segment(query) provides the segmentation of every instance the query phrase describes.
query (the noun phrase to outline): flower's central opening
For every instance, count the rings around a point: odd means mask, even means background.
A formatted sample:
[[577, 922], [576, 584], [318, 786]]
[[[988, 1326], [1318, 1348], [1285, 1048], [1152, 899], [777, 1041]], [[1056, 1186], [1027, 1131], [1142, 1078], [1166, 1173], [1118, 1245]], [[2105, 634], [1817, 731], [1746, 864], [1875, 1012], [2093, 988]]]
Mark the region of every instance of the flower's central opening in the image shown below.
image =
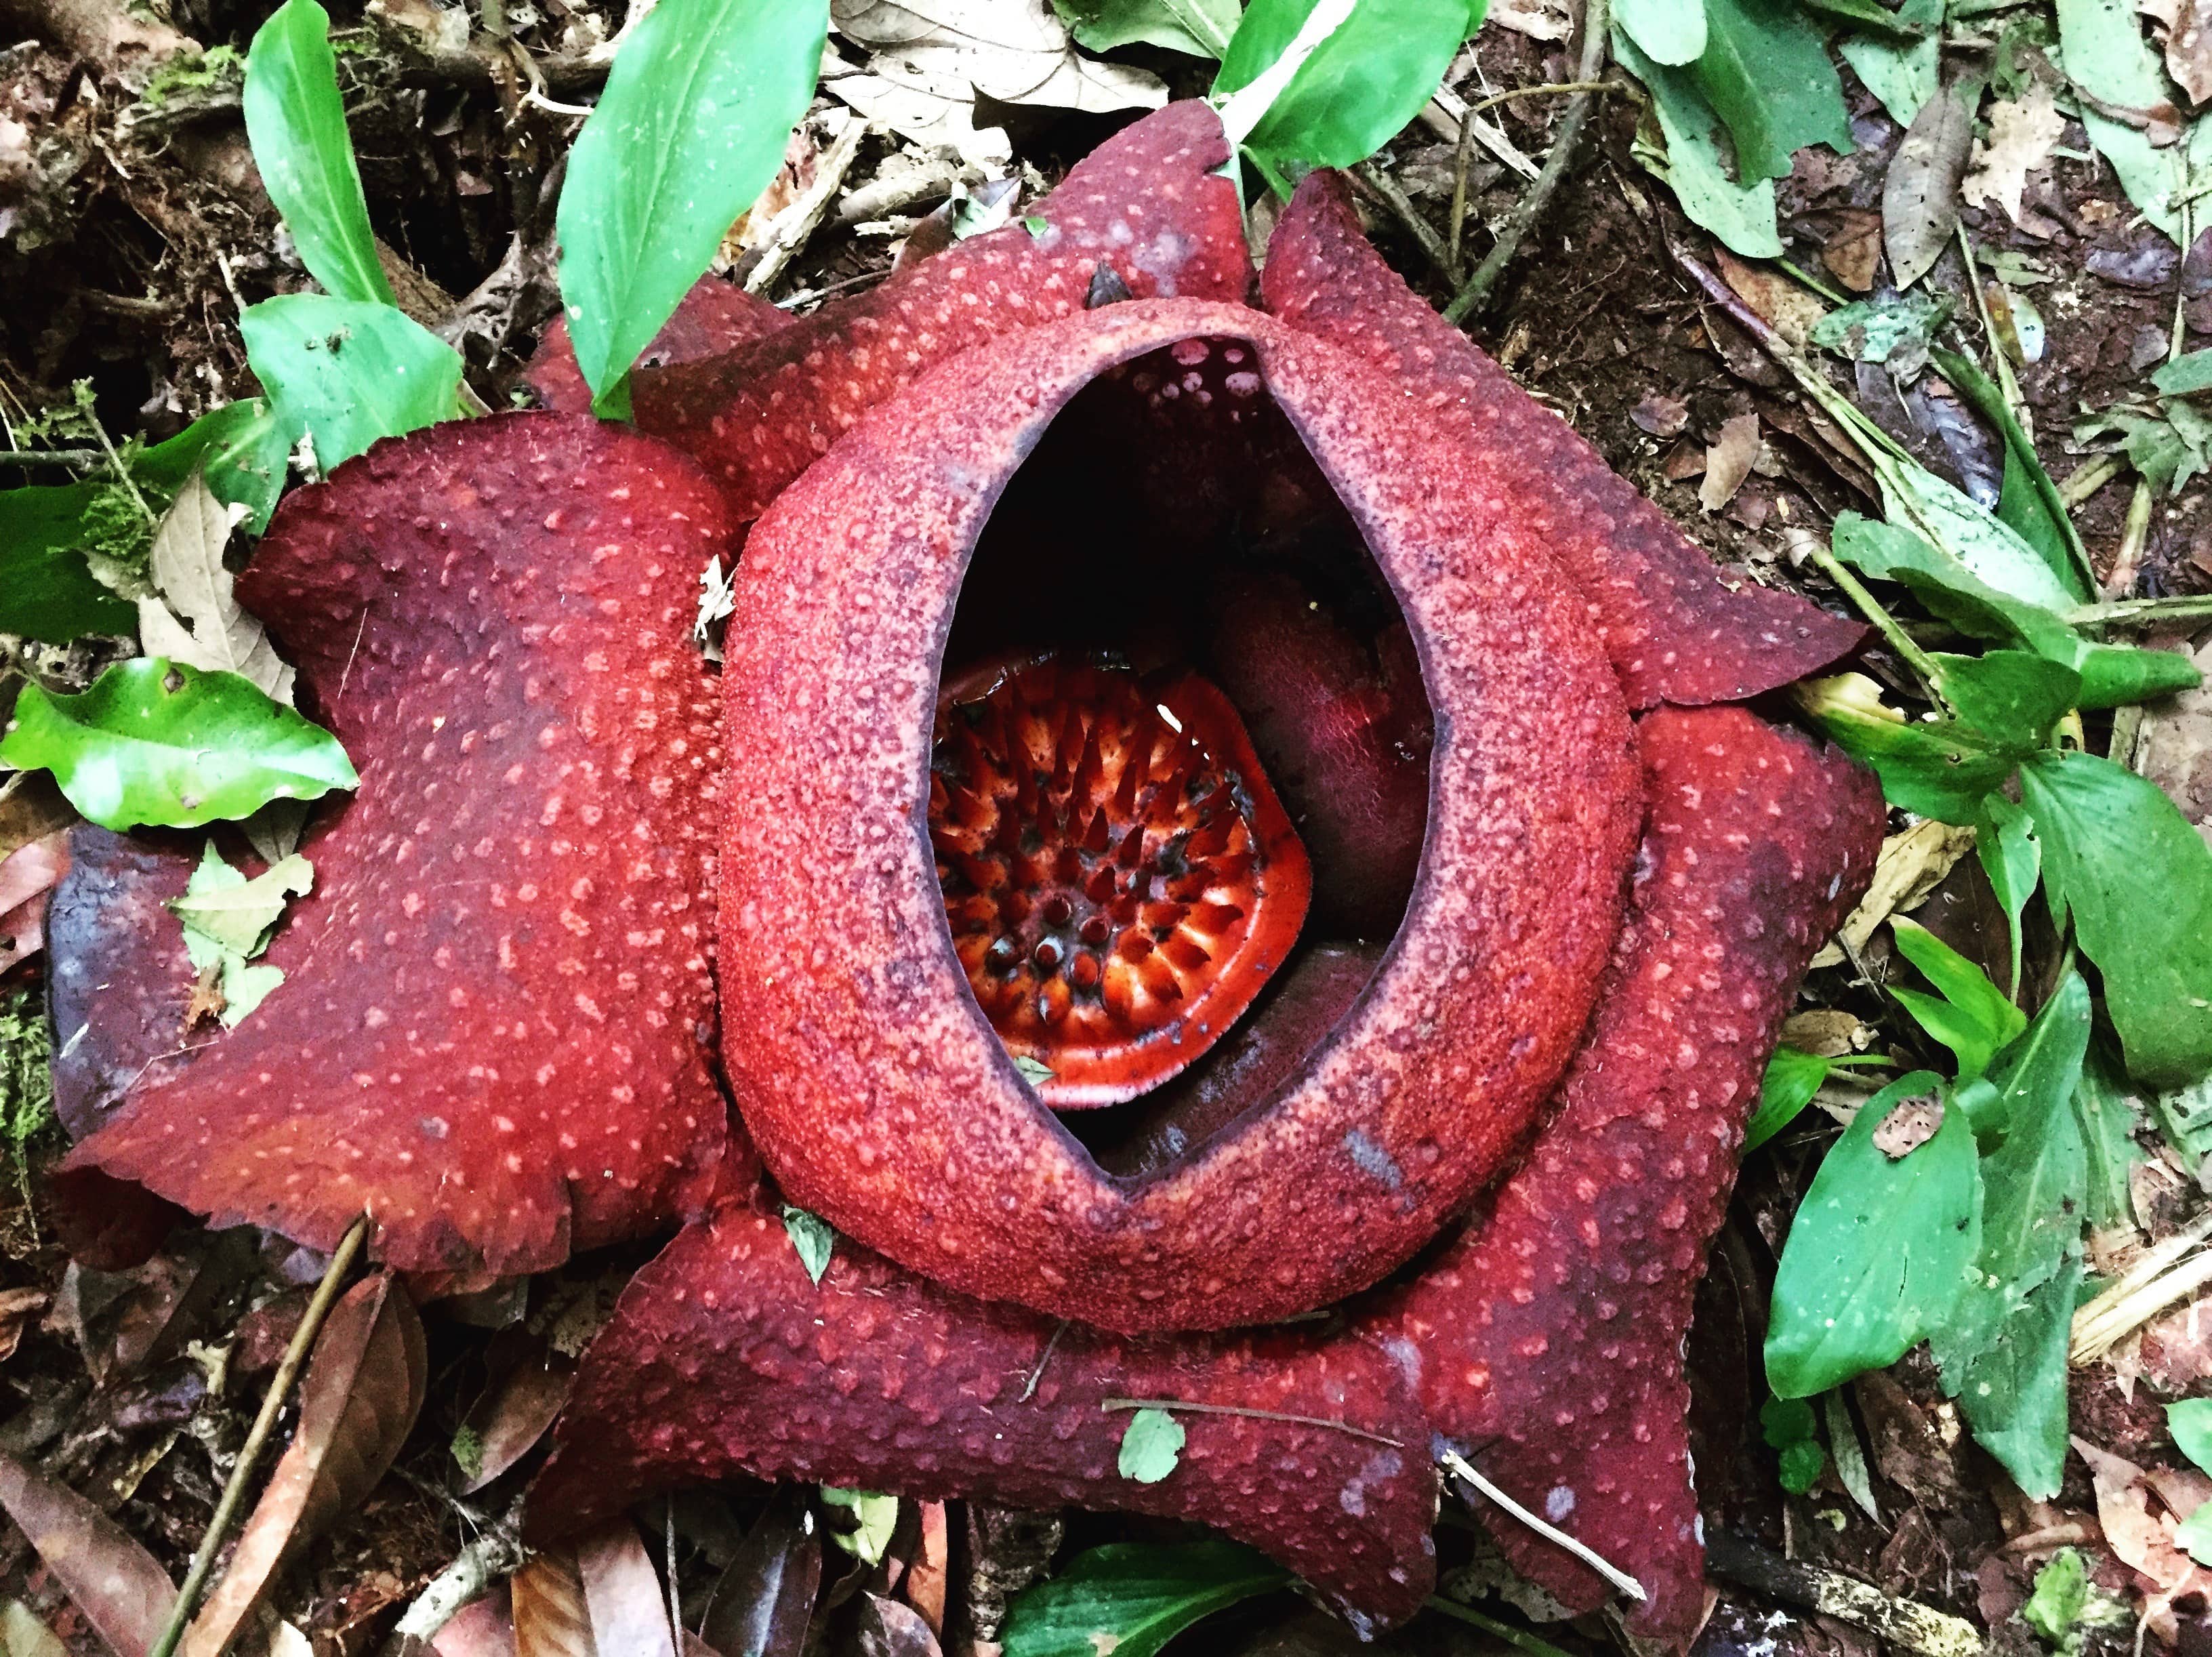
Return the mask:
[[1057, 1108], [1108, 1105], [1134, 1097], [1182, 1070], [1237, 1019], [1290, 953], [1304, 918], [1311, 888], [1309, 861], [1227, 699], [1194, 674], [1152, 689], [1125, 665], [1046, 656], [969, 672], [941, 699], [931, 777], [930, 829], [955, 945], [977, 1000], [1045, 1102]]

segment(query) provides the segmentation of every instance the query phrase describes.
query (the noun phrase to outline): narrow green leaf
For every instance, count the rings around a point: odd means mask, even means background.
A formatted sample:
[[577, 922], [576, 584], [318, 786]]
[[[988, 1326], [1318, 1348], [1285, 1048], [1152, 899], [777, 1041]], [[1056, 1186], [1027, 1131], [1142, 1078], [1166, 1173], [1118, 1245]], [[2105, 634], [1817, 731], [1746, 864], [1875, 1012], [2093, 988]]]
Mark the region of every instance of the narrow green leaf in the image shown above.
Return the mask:
[[836, 1234], [827, 1221], [809, 1211], [787, 1204], [781, 1212], [788, 1239], [811, 1281], [818, 1285], [832, 1258]]
[[159, 659], [139, 659], [114, 665], [82, 695], [52, 695], [33, 683], [22, 688], [8, 733], [0, 742], [0, 764], [51, 771], [64, 795], [86, 818], [114, 830], [141, 825], [185, 827], [246, 816], [276, 798], [309, 799], [357, 786], [358, 778], [335, 737], [238, 676], [176, 666]]
[[2144, 1156], [2133, 1135], [2140, 1117], [2139, 1102], [2100, 1043], [2092, 1045], [2075, 1098], [2075, 1115], [2081, 1126], [2087, 1165], [2087, 1205], [2089, 1224], [2100, 1229], [2133, 1220], [2130, 1170]]
[[1773, 1138], [1799, 1115], [1836, 1067], [1887, 1063], [1883, 1055], [1871, 1054], [1833, 1058], [1806, 1053], [1786, 1047], [1777, 1047], [1763, 1075], [1759, 1102], [1746, 1129], [1743, 1150], [1746, 1155]]
[[2153, 384], [2165, 396], [2188, 396], [2212, 390], [2212, 349], [2197, 349], [2156, 368], [2151, 376]]
[[2160, 1087], [2181, 1087], [2212, 1069], [2212, 851], [2161, 790], [2119, 765], [2069, 750], [2036, 755], [2020, 770], [2024, 804], [2035, 820], [2042, 844], [2045, 890], [2055, 920], [2063, 926], [2070, 913], [2082, 950], [2102, 972], [2107, 1011], [2122, 1041], [2130, 1073]]
[[317, 463], [326, 472], [379, 440], [457, 416], [462, 362], [454, 349], [392, 307], [313, 294], [290, 294], [266, 300], [247, 308], [240, 318], [250, 364], [293, 431], [303, 429], [312, 437]]
[[1659, 64], [1644, 54], [1618, 26], [1612, 32], [1614, 56], [1650, 93], [1666, 149], [1661, 155], [1640, 137], [1635, 151], [1639, 160], [1673, 190], [1686, 215], [1744, 258], [1778, 258], [1784, 252], [1777, 225], [1774, 184], [1769, 178], [1739, 179], [1723, 159], [1729, 148], [1726, 125], [1705, 98], [1690, 70]]
[[343, 300], [393, 305], [394, 294], [380, 266], [337, 82], [326, 14], [316, 0], [287, 0], [256, 33], [248, 54], [241, 101], [256, 167], [307, 269], [331, 294]]
[[1726, 122], [1734, 139], [1739, 178], [1778, 179], [1788, 176], [1796, 149], [1823, 143], [1840, 155], [1855, 149], [1839, 78], [1826, 53], [1821, 30], [1787, 0], [1705, 0], [1708, 42], [1692, 70], [1710, 103]]
[[1155, 1657], [1170, 1639], [1210, 1613], [1289, 1583], [1291, 1575], [1252, 1550], [1220, 1539], [1178, 1545], [1118, 1542], [1087, 1550], [1056, 1576], [1028, 1590], [1012, 1602], [1002, 1632], [1002, 1657]]
[[728, 226], [755, 200], [781, 165], [789, 133], [813, 96], [828, 22], [827, 0], [663, 0], [631, 32], [617, 58], [603, 94], [571, 151], [557, 215], [561, 292], [578, 361], [600, 413], [607, 412], [633, 363], [709, 264]]
[[2008, 918], [2009, 948], [2008, 994], [2018, 996], [2023, 944], [2022, 921], [2026, 907], [2040, 879], [2040, 849], [2031, 816], [1999, 793], [1984, 796], [1977, 820], [1976, 853], [1993, 891]]
[[2091, 596], [2091, 579], [2087, 571], [2087, 558], [2057, 487], [2043, 465], [2033, 443], [2006, 401], [2000, 387], [1968, 357], [1938, 348], [1930, 354], [1947, 379], [1981, 416], [1996, 428], [2005, 444], [2006, 464], [1996, 516], [2039, 552], [2069, 592], [2083, 600]]
[[1923, 29], [1923, 38], [1906, 45], [1883, 35], [1856, 33], [1845, 37], [1838, 46], [1842, 56], [1900, 128], [1909, 129], [1924, 104], [1936, 94], [1940, 84], [1940, 27], [1944, 17], [1945, 0], [1904, 0], [1894, 15], [1898, 23]]
[[2045, 1501], [2057, 1495], [2068, 1448], [2068, 1344], [2084, 1264], [2077, 1248], [2069, 1253], [2059, 1272], [2028, 1293], [2002, 1332], [1964, 1367], [1958, 1378], [1957, 1404], [1978, 1442], [1999, 1461], [2025, 1493]]
[[1947, 1106], [1936, 1134], [1904, 1156], [1893, 1159], [1875, 1145], [1875, 1132], [1902, 1102], [1931, 1096], [1948, 1100], [1942, 1078], [1924, 1070], [1903, 1077], [1869, 1101], [1822, 1162], [1793, 1223], [1778, 1271], [1765, 1356], [1770, 1387], [1783, 1397], [1810, 1397], [1867, 1370], [1886, 1367], [1945, 1320], [1968, 1286], [1970, 1268], [1979, 1249], [1983, 1193], [1972, 1132], [1963, 1111]]
[[1687, 65], [1696, 61], [1706, 48], [1707, 26], [1704, 0], [1616, 0], [1612, 15], [1621, 28], [1654, 63], [1672, 66]]
[[[1254, 118], [1245, 113], [1224, 113], [1226, 124], [1244, 127], [1243, 146], [1278, 172], [1316, 166], [1348, 167], [1373, 154], [1406, 126], [1433, 94], [1468, 32], [1470, 12], [1463, 0], [1358, 0]], [[1310, 18], [1324, 5], [1341, 9], [1338, 0], [1251, 0], [1224, 56], [1212, 94], [1226, 109], [1235, 94], [1260, 82], [1292, 46]]]
[[1892, 992], [1931, 1036], [1952, 1049], [1959, 1060], [1960, 1081], [1981, 1076], [1996, 1053], [2019, 1035], [2026, 1026], [2026, 1017], [1992, 985], [1983, 970], [1917, 923], [1899, 915], [1892, 920], [1892, 931], [1899, 951], [1940, 991], [1940, 998], [1893, 986]]
[[1186, 1429], [1167, 1411], [1148, 1407], [1133, 1411], [1126, 1427], [1120, 1445], [1117, 1468], [1121, 1477], [1146, 1485], [1162, 1481], [1175, 1471], [1186, 1441]]

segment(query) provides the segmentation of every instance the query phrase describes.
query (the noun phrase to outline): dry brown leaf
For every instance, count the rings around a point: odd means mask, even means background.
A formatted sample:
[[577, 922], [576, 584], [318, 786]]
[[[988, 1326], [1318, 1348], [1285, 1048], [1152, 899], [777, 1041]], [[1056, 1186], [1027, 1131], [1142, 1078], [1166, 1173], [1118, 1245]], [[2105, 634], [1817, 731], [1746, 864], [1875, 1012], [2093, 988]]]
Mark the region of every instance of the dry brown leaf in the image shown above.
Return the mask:
[[1718, 266], [1728, 284], [1747, 306], [1793, 346], [1802, 349], [1808, 344], [1813, 327], [1827, 314], [1827, 307], [1814, 294], [1790, 277], [1762, 265], [1750, 264], [1738, 258], [1723, 246], [1714, 250]]
[[118, 1657], [144, 1657], [159, 1635], [175, 1597], [175, 1586], [151, 1554], [88, 1499], [9, 1454], [0, 1453], [0, 1505], [26, 1536], [83, 1617]]
[[575, 1363], [565, 1356], [543, 1348], [512, 1369], [470, 1413], [467, 1424], [476, 1434], [480, 1449], [477, 1468], [462, 1489], [465, 1495], [479, 1490], [507, 1471], [538, 1442], [561, 1411], [574, 1380]]
[[337, 1303], [318, 1338], [301, 1383], [299, 1425], [246, 1524], [223, 1575], [185, 1635], [181, 1657], [218, 1657], [252, 1612], [286, 1559], [363, 1499], [386, 1472], [421, 1409], [428, 1375], [422, 1324], [404, 1287], [388, 1272], [359, 1283]]
[[823, 87], [876, 124], [924, 144], [951, 146], [970, 164], [1006, 163], [1012, 157], [1011, 143], [1002, 127], [976, 128], [973, 119], [978, 94], [1003, 103], [1061, 107], [1089, 112], [1162, 106], [1168, 94], [1164, 83], [1147, 71], [1082, 55], [1048, 0], [832, 0], [831, 18], [836, 32], [869, 54], [860, 67], [825, 57]]
[[1928, 819], [1885, 840], [1866, 895], [1828, 944], [1814, 957], [1814, 967], [1840, 965], [1850, 953], [1863, 950], [1879, 926], [1894, 913], [1908, 913], [1920, 906], [1974, 845], [1974, 831]]
[[1894, 282], [1899, 289], [1908, 288], [1933, 266], [1948, 245], [1957, 218], [1960, 190], [1972, 145], [1973, 115], [1958, 86], [1943, 88], [1923, 106], [1893, 155], [1884, 181], [1882, 211], [1884, 240]]
[[1972, 168], [1961, 183], [1961, 196], [1968, 203], [1984, 207], [1993, 201], [2002, 206], [2010, 222], [2019, 225], [2022, 217], [2022, 197], [2028, 175], [2047, 167], [2065, 125], [2050, 88], [2039, 81], [2031, 81], [2018, 100], [1998, 101], [1990, 110], [1990, 139], [1976, 142]]
[[603, 1657], [676, 1657], [673, 1634], [660, 1580], [634, 1525], [622, 1519], [577, 1539], [574, 1553], [593, 1642]]
[[2212, 1591], [2212, 1578], [2172, 1541], [2179, 1520], [2170, 1513], [2152, 1512], [2151, 1487], [2142, 1469], [2131, 1461], [2075, 1436], [2070, 1442], [2091, 1470], [2099, 1521], [2108, 1546], [2120, 1560], [2154, 1585], [2148, 1609], [2166, 1610], [2181, 1593]]
[[4, 1362], [15, 1352], [26, 1326], [48, 1306], [49, 1297], [46, 1291], [34, 1288], [21, 1288], [0, 1292], [0, 1363]]
[[2212, 1372], [2212, 1302], [2195, 1300], [2154, 1320], [2141, 1332], [2136, 1360], [2137, 1371], [2167, 1396], [2180, 1396], [2191, 1391]]
[[1485, 21], [1544, 42], [1568, 39], [1575, 29], [1581, 8], [1565, 0], [1498, 0], [1487, 12]]
[[1892, 1161], [1900, 1160], [1929, 1140], [1940, 1130], [1944, 1116], [1944, 1107], [1939, 1095], [1926, 1095], [1899, 1099], [1875, 1127], [1871, 1138], [1875, 1148]]
[[2164, 45], [2166, 69], [2193, 104], [2201, 105], [2212, 99], [2212, 6], [2204, 0], [2175, 0], [2167, 24]]
[[565, 1548], [534, 1556], [511, 1580], [512, 1609], [516, 1657], [599, 1657], [574, 1553]]
[[904, 1604], [871, 1593], [863, 1595], [855, 1619], [855, 1650], [858, 1657], [942, 1657], [935, 1633], [915, 1610]]
[[1700, 503], [1706, 513], [1716, 512], [1727, 506], [1750, 473], [1760, 449], [1759, 422], [1756, 413], [1733, 416], [1724, 422], [1714, 442], [1706, 448], [1705, 472], [1698, 492]]
[[276, 701], [289, 705], [293, 699], [294, 670], [279, 658], [260, 621], [245, 612], [234, 598], [232, 577], [222, 560], [233, 525], [232, 509], [218, 501], [197, 472], [186, 483], [156, 531], [150, 555], [151, 580], [161, 598], [138, 599], [141, 641], [146, 652], [202, 669], [228, 671], [249, 679]]
[[[2212, 841], [2212, 682], [2159, 701], [2148, 707], [2136, 736], [2133, 767], [2171, 797], [2208, 841]], [[2212, 675], [2212, 640], [2191, 657], [2197, 665]]]
[[1881, 250], [1881, 221], [1880, 214], [1867, 209], [1844, 209], [1837, 212], [1838, 228], [1823, 246], [1822, 261], [1844, 286], [1858, 294], [1871, 291], [1877, 274]]
[[822, 1545], [810, 1520], [805, 1491], [787, 1485], [778, 1490], [738, 1547], [714, 1587], [702, 1625], [707, 1640], [719, 1651], [759, 1653], [761, 1657], [798, 1657], [804, 1648], [823, 1574]]
[[943, 1502], [920, 1502], [920, 1539], [902, 1589], [906, 1599], [935, 1634], [942, 1635], [949, 1582], [949, 1525]]
[[1648, 393], [1632, 412], [1632, 420], [1638, 428], [1651, 436], [1673, 437], [1684, 431], [1688, 421], [1688, 407], [1684, 399], [1656, 390]]
[[16, 847], [0, 862], [0, 972], [43, 949], [45, 913], [52, 889], [67, 867], [67, 830], [58, 830]]
[[1784, 1023], [1781, 1041], [1797, 1050], [1826, 1057], [1841, 1057], [1864, 1051], [1873, 1044], [1876, 1032], [1850, 1012], [1833, 1009], [1812, 1009], [1793, 1014]]

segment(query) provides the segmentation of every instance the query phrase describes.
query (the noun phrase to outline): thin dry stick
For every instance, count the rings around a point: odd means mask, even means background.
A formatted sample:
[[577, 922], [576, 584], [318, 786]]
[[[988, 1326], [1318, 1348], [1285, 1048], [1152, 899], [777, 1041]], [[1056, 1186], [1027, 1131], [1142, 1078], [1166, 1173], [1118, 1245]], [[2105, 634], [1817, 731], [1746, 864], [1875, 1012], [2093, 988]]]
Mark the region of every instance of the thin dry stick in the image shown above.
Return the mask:
[[1047, 1366], [1060, 1339], [1070, 1326], [1070, 1320], [1063, 1319], [1054, 1330], [1028, 1379], [1019, 1400], [1025, 1403], [1034, 1396]]
[[366, 1240], [369, 1221], [365, 1215], [354, 1222], [340, 1241], [270, 1383], [259, 1411], [248, 1433], [161, 1634], [149, 1650], [148, 1657], [172, 1657], [206, 1587], [216, 1558], [244, 1501], [247, 1486], [316, 1338]]
[[1476, 1488], [1485, 1497], [1523, 1524], [1588, 1565], [1620, 1593], [1640, 1603], [1648, 1599], [1648, 1594], [1639, 1581], [1571, 1536], [1553, 1526], [1520, 1504], [1483, 1475], [1457, 1451], [1447, 1450], [1440, 1459], [1446, 1470]]
[[1406, 1448], [1401, 1441], [1357, 1427], [1343, 1421], [1272, 1411], [1261, 1408], [1227, 1405], [1170, 1399], [1111, 1398], [1101, 1401], [1102, 1412], [1152, 1408], [1164, 1411], [1261, 1419], [1334, 1430], [1398, 1450]]
[[[1491, 252], [1444, 309], [1444, 319], [1456, 325], [1485, 300], [1568, 171], [1595, 94], [1587, 91], [1574, 94], [1564, 112], [1556, 138], [1538, 177], [1499, 229]], [[1585, 0], [1583, 42], [1576, 82], [1596, 82], [1605, 67], [1609, 23], [1607, 0]]]
[[106, 456], [103, 451], [78, 449], [51, 450], [0, 449], [0, 464], [28, 468], [48, 466], [82, 468], [105, 464]]
[[1455, 161], [1455, 180], [1449, 228], [1449, 254], [1451, 265], [1456, 269], [1460, 257], [1462, 232], [1467, 213], [1468, 181], [1475, 130], [1474, 116], [1502, 103], [1531, 96], [1587, 93], [1601, 95], [1620, 90], [1611, 82], [1594, 80], [1521, 87], [1498, 93], [1469, 106], [1462, 122]]

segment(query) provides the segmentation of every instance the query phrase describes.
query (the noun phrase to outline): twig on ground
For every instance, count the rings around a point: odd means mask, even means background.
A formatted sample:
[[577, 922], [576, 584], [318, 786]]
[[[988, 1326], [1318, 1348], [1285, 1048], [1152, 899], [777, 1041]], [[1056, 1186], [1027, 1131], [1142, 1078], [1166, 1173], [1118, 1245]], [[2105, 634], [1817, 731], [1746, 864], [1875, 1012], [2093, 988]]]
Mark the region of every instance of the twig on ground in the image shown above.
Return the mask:
[[1835, 1617], [1867, 1630], [1916, 1657], [1979, 1657], [1984, 1648], [1981, 1634], [1968, 1622], [1911, 1600], [1897, 1599], [1844, 1574], [1789, 1560], [1717, 1529], [1706, 1535], [1706, 1563], [1712, 1575], [1821, 1615]]
[[1533, 181], [1540, 170], [1496, 124], [1470, 115], [1468, 101], [1448, 88], [1441, 88], [1418, 118], [1433, 131], [1448, 142], [1457, 143], [1467, 123], [1474, 124], [1475, 139], [1506, 167]]
[[520, 1540], [523, 1502], [520, 1498], [478, 1538], [466, 1545], [453, 1562], [427, 1585], [403, 1614], [382, 1650], [380, 1657], [396, 1657], [432, 1639], [465, 1607], [484, 1594], [498, 1581], [514, 1573], [528, 1558], [529, 1551]]
[[1439, 1460], [1449, 1472], [1469, 1484], [1491, 1502], [1587, 1565], [1620, 1593], [1640, 1603], [1648, 1599], [1647, 1593], [1638, 1581], [1576, 1539], [1553, 1526], [1519, 1503], [1482, 1474], [1461, 1454], [1448, 1449]]
[[1494, 106], [1524, 97], [1587, 92], [1608, 93], [1619, 90], [1612, 82], [1593, 81], [1525, 86], [1492, 94], [1468, 106], [1460, 124], [1460, 136], [1455, 149], [1453, 196], [1448, 232], [1449, 267], [1455, 272], [1459, 263], [1462, 240], [1468, 205], [1468, 190], [1474, 140], [1479, 127], [1474, 117]]
[[[1498, 230], [1490, 252], [1444, 309], [1444, 319], [1456, 325], [1485, 302], [1530, 228], [1541, 215], [1571, 165], [1581, 132], [1597, 94], [1586, 89], [1572, 95], [1562, 115], [1549, 155], [1534, 181]], [[1583, 13], [1583, 37], [1576, 83], [1595, 82], [1603, 71], [1607, 61], [1609, 10], [1607, 0], [1586, 0]]]
[[2069, 1361], [2077, 1368], [2095, 1361], [2129, 1333], [2166, 1308], [2212, 1281], [2212, 1249], [2186, 1259], [2212, 1232], [2212, 1212], [2206, 1213], [2180, 1232], [2153, 1247], [2115, 1282], [2075, 1312], [2070, 1331]]
[[366, 1241], [369, 1222], [365, 1215], [354, 1222], [340, 1241], [271, 1381], [259, 1411], [248, 1433], [163, 1628], [148, 1657], [172, 1657], [208, 1583], [215, 1560], [241, 1506], [252, 1475], [312, 1347]]
[[2123, 599], [2080, 606], [2065, 612], [2063, 619], [2074, 626], [2132, 625], [2150, 626], [2174, 621], [2185, 621], [2212, 616], [2212, 595], [2197, 594], [2166, 598]]
[[1055, 1349], [1070, 1326], [1070, 1320], [1062, 1319], [1054, 1330], [1027, 1381], [1019, 1401], [1026, 1403], [1033, 1397]]
[[1362, 185], [1377, 197], [1414, 238], [1426, 257], [1447, 280], [1455, 280], [1457, 272], [1456, 257], [1419, 211], [1399, 184], [1371, 162], [1364, 162], [1354, 173]]
[[46, 466], [81, 468], [103, 466], [106, 460], [105, 453], [98, 450], [35, 450], [8, 449], [0, 451], [0, 464], [29, 468]]
[[771, 240], [743, 284], [748, 292], [760, 294], [773, 284], [801, 252], [821, 223], [843, 182], [871, 126], [860, 114], [848, 111], [846, 123], [819, 161], [813, 182], [775, 219]]

